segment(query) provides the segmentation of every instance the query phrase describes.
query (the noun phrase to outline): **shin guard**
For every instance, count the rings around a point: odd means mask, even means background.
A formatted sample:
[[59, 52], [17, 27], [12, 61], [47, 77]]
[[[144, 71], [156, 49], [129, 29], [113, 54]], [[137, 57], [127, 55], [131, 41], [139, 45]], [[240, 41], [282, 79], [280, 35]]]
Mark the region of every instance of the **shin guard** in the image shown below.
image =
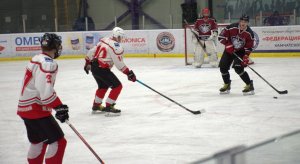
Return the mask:
[[53, 143], [49, 144], [48, 150], [47, 150], [45, 163], [48, 164], [62, 164], [64, 153], [67, 142], [65, 138], [64, 137]]
[[42, 164], [44, 159], [45, 153], [47, 146], [48, 145], [42, 142], [40, 143], [35, 144], [33, 143], [31, 144], [27, 157], [28, 163], [31, 164]]
[[117, 99], [122, 89], [122, 85], [120, 83], [120, 85], [114, 88], [113, 87], [106, 101], [106, 105], [107, 107], [113, 104]]

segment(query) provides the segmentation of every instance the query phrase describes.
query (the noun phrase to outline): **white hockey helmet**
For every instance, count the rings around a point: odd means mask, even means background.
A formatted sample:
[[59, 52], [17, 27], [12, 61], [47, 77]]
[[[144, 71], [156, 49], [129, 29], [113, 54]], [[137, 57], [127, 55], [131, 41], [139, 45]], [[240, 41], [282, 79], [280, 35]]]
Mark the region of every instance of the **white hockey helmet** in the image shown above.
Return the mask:
[[112, 31], [112, 36], [118, 38], [119, 37], [124, 38], [125, 37], [125, 33], [123, 29], [119, 27], [115, 27]]

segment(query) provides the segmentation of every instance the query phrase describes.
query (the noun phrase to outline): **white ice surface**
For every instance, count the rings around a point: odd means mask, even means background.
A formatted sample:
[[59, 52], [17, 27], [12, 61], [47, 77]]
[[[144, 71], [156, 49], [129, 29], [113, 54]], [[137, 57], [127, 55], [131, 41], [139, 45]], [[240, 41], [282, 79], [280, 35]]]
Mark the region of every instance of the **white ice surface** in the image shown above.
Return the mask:
[[[57, 92], [63, 102], [70, 107], [70, 121], [106, 163], [110, 164], [127, 163], [133, 164], [172, 163], [188, 163], [203, 158], [221, 150], [240, 144], [250, 145], [300, 128], [300, 58], [254, 58], [255, 63], [252, 67], [276, 87], [280, 90], [289, 90], [288, 95], [279, 95], [255, 74], [250, 69], [246, 69], [253, 81], [256, 93], [254, 96], [243, 96], [241, 91], [245, 85], [231, 68], [232, 89], [230, 95], [219, 95], [218, 89], [223, 85], [219, 69], [206, 67], [199, 69], [195, 69], [190, 66], [184, 66], [183, 59], [130, 59], [124, 59], [128, 66], [133, 69], [138, 79], [155, 89], [192, 110], [206, 109], [206, 113], [202, 115], [194, 115], [138, 83], [127, 82], [126, 76], [114, 69], [113, 70], [123, 83], [123, 89], [115, 107], [122, 109], [122, 116], [107, 118], [100, 114], [91, 116], [91, 107], [97, 85], [91, 75], [86, 75], [83, 69], [83, 60], [58, 60], [59, 70], [55, 86]], [[29, 144], [23, 122], [16, 114], [18, 98], [27, 60], [17, 62], [0, 62], [0, 164], [13, 164], [26, 163], [26, 157]], [[81, 164], [86, 163], [93, 164], [98, 162], [94, 156], [75, 134], [67, 124], [60, 124], [68, 142], [64, 159], [64, 164]], [[278, 99], [272, 97], [277, 95]]]

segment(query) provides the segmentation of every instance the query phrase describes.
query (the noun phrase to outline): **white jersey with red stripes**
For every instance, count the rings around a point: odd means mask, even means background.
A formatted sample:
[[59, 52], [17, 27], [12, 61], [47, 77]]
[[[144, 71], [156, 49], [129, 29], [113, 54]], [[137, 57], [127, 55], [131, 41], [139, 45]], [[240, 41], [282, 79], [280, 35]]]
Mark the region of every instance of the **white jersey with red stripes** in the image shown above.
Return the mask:
[[88, 52], [86, 58], [86, 60], [90, 61], [94, 60], [98, 60], [99, 66], [99, 67], [104, 68], [108, 68], [110, 69], [115, 65], [117, 68], [118, 69], [124, 73], [128, 72], [129, 70], [128, 68], [123, 61], [123, 56], [124, 50], [122, 46], [117, 42], [108, 37], [104, 37], [106, 38], [101, 39], [99, 43], [94, 47], [90, 50]]
[[19, 100], [17, 114], [24, 118], [33, 119], [45, 117], [51, 115], [52, 108], [56, 107], [62, 104], [55, 91], [53, 87], [58, 69], [57, 63], [50, 57], [46, 54], [42, 53], [34, 56], [29, 63], [26, 68], [26, 70], [22, 85], [22, 88]]

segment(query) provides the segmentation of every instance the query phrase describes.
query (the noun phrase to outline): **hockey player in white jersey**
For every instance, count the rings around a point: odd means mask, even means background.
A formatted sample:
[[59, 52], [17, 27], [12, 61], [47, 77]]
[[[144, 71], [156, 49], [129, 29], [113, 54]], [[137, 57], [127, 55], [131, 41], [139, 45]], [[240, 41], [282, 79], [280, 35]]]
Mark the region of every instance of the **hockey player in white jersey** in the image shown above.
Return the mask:
[[195, 33], [199, 39], [199, 40], [204, 47], [204, 50], [199, 44], [197, 39], [193, 36], [194, 50], [194, 64], [193, 62], [194, 67], [199, 68], [203, 65], [204, 61], [205, 54], [206, 52], [209, 59], [209, 64], [213, 67], [217, 67], [218, 65], [218, 59], [217, 55], [216, 44], [218, 33], [218, 31], [216, 21], [213, 17], [210, 16], [210, 11], [208, 8], [204, 8], [203, 10], [202, 8], [202, 17], [201, 17], [195, 22], [194, 27]]
[[[121, 114], [121, 110], [115, 108], [115, 103], [122, 89], [122, 85], [119, 80], [111, 70], [114, 64], [117, 69], [124, 73], [129, 78], [127, 79], [134, 82], [136, 81], [136, 77], [132, 70], [127, 67], [123, 61], [123, 54], [124, 50], [120, 43], [122, 38], [125, 36], [124, 30], [116, 26], [112, 31], [112, 35], [110, 37], [106, 37], [100, 40], [98, 44], [90, 50], [88, 52], [85, 59], [86, 61], [84, 68], [87, 74], [88, 74], [91, 69], [92, 74], [98, 85], [98, 87], [95, 94], [95, 98], [93, 103], [92, 112], [95, 113], [99, 111], [102, 112], [106, 112], [106, 116], [117, 116]], [[109, 88], [112, 88], [105, 102], [105, 106], [102, 105], [103, 100], [106, 93]]]
[[22, 88], [19, 100], [17, 113], [24, 121], [28, 138], [31, 143], [27, 158], [29, 164], [42, 164], [45, 157], [45, 164], [61, 164], [63, 159], [65, 149], [67, 141], [64, 137], [64, 133], [56, 121], [51, 114], [53, 108], [56, 112], [55, 117], [63, 123], [69, 118], [68, 111], [68, 106], [63, 104], [57, 95], [54, 89], [54, 85], [58, 68], [58, 66], [54, 59], [60, 56], [62, 48], [61, 43], [61, 39], [55, 34], [45, 33], [41, 39], [41, 45], [42, 53], [34, 56], [29, 63], [26, 68], [25, 76], [23, 81]]

